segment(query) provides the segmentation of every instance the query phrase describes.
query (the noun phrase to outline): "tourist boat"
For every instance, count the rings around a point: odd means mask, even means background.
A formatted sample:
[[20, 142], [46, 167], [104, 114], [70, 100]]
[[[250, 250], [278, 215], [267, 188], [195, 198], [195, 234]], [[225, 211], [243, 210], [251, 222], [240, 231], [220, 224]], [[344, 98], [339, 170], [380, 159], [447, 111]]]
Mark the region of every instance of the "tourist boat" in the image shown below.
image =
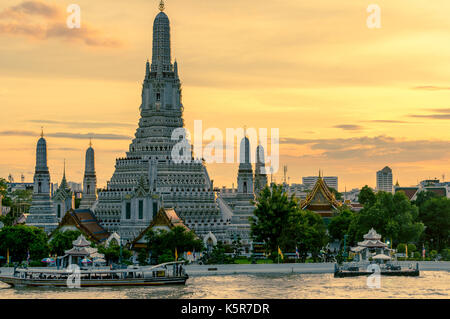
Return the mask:
[[384, 264], [370, 263], [372, 264], [360, 263], [345, 263], [339, 266], [336, 262], [335, 266], [334, 277], [340, 278], [344, 277], [367, 276], [375, 274], [379, 274], [385, 276], [419, 276], [419, 266], [417, 262], [415, 268], [411, 263], [408, 268], [404, 268], [397, 264], [390, 263]]
[[90, 287], [113, 286], [139, 286], [164, 285], [185, 284], [189, 277], [182, 266], [183, 262], [170, 262], [148, 267], [130, 266], [124, 269], [118, 269], [92, 268], [79, 270], [79, 273], [69, 269], [57, 270], [47, 269], [15, 269], [13, 274], [9, 276], [2, 276], [0, 273], [0, 281], [8, 284], [12, 286], [32, 286], [61, 287]]

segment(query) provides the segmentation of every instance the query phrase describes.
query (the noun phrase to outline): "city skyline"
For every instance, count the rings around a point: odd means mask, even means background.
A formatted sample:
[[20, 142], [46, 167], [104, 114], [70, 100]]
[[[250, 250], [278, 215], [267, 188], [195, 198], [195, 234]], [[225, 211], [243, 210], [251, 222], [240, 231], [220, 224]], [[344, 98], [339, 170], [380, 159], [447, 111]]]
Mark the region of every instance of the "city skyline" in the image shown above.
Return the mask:
[[[288, 164], [290, 183], [300, 182], [302, 176], [311, 176], [322, 170], [324, 175], [339, 176], [339, 190], [376, 185], [376, 172], [386, 165], [392, 168], [394, 178], [403, 186], [416, 185], [420, 180], [448, 175], [450, 142], [448, 101], [450, 94], [445, 63], [450, 49], [442, 40], [450, 24], [443, 11], [436, 7], [450, 7], [448, 3], [437, 1], [423, 10], [423, 1], [412, 1], [408, 8], [379, 0], [382, 11], [382, 29], [370, 30], [365, 25], [367, 4], [333, 3], [329, 0], [319, 4], [302, 4], [288, 0], [281, 6], [275, 3], [210, 1], [206, 3], [172, 0], [167, 6], [174, 32], [173, 55], [177, 59], [183, 80], [185, 126], [192, 131], [194, 120], [203, 120], [205, 128], [216, 127], [224, 131], [228, 127], [280, 128], [280, 167]], [[65, 157], [67, 180], [79, 182], [83, 179], [84, 155], [91, 135], [96, 150], [98, 185], [103, 187], [113, 171], [115, 159], [124, 155], [137, 128], [142, 72], [146, 59], [151, 56], [151, 25], [156, 8], [152, 1], [135, 1], [125, 4], [79, 1], [82, 12], [82, 32], [75, 36], [67, 30], [48, 32], [43, 36], [32, 28], [39, 22], [54, 28], [66, 22], [65, 8], [56, 1], [32, 1], [42, 6], [26, 7], [19, 1], [4, 1], [0, 9], [0, 44], [5, 49], [0, 63], [3, 73], [0, 77], [0, 102], [4, 116], [0, 139], [4, 155], [0, 160], [0, 176], [6, 177], [11, 173], [18, 179], [22, 172], [30, 182], [33, 174], [35, 146], [42, 126], [48, 143], [48, 163], [52, 182], [60, 183]], [[208, 164], [208, 169], [216, 187], [236, 185], [237, 164]], [[275, 176], [280, 183], [283, 175], [281, 168]], [[401, 15], [401, 24], [395, 18]]]

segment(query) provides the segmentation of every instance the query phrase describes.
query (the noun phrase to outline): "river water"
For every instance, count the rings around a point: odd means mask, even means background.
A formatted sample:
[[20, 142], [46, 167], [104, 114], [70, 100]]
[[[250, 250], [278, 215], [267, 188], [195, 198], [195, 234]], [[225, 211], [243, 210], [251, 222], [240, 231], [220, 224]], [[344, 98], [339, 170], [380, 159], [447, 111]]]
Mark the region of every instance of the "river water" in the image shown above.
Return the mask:
[[422, 271], [419, 277], [381, 277], [380, 288], [368, 288], [367, 283], [367, 277], [339, 278], [334, 278], [332, 274], [271, 274], [207, 276], [194, 276], [189, 278], [185, 286], [135, 287], [112, 287], [71, 289], [67, 288], [12, 288], [0, 282], [0, 299], [38, 298], [51, 299], [55, 298], [70, 299], [100, 299], [104, 298], [113, 299], [129, 298], [133, 299], [150, 298], [180, 298], [184, 299], [195, 298], [204, 299], [231, 298], [244, 299], [255, 298], [262, 299], [287, 298], [292, 299], [315, 298], [444, 298], [450, 298], [450, 272], [444, 271]]

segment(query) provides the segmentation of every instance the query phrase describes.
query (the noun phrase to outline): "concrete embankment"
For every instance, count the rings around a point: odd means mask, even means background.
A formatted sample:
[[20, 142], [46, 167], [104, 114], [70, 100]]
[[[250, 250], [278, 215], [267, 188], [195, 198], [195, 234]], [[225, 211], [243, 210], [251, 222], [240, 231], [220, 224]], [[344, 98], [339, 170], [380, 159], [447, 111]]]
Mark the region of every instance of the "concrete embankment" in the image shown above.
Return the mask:
[[[287, 274], [291, 273], [304, 274], [315, 274], [334, 273], [334, 263], [300, 263], [296, 264], [239, 264], [217, 265], [186, 265], [186, 271], [190, 276], [217, 275], [248, 274]], [[419, 271], [450, 271], [450, 262], [430, 262], [424, 261], [419, 263]], [[414, 268], [417, 262], [413, 261], [411, 262], [398, 262], [404, 267], [408, 267], [412, 264]]]
[[[288, 274], [292, 273], [303, 274], [317, 274], [334, 273], [334, 263], [290, 263], [288, 264], [237, 264], [215, 265], [189, 265], [185, 266], [187, 273], [191, 276], [224, 275], [245, 274]], [[450, 271], [450, 262], [419, 261], [419, 267], [420, 271]], [[13, 273], [13, 268], [8, 268], [4, 267], [0, 268], [1, 274], [5, 274], [8, 275]], [[407, 267], [412, 264], [414, 268], [417, 261], [406, 261], [404, 262], [399, 262], [403, 267]]]

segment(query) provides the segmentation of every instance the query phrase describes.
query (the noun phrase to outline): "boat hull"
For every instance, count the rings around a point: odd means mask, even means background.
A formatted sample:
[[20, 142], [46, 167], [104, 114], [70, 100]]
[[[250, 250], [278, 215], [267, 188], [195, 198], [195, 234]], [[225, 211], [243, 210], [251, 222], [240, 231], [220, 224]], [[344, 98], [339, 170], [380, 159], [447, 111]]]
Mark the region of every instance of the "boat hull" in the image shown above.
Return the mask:
[[[172, 285], [184, 285], [189, 277], [186, 274], [185, 276], [162, 278], [146, 278], [124, 279], [114, 279], [92, 280], [80, 279], [80, 287], [127, 286], [149, 286]], [[66, 280], [53, 279], [29, 279], [1, 276], [0, 281], [13, 286], [52, 287], [68, 287]]]

